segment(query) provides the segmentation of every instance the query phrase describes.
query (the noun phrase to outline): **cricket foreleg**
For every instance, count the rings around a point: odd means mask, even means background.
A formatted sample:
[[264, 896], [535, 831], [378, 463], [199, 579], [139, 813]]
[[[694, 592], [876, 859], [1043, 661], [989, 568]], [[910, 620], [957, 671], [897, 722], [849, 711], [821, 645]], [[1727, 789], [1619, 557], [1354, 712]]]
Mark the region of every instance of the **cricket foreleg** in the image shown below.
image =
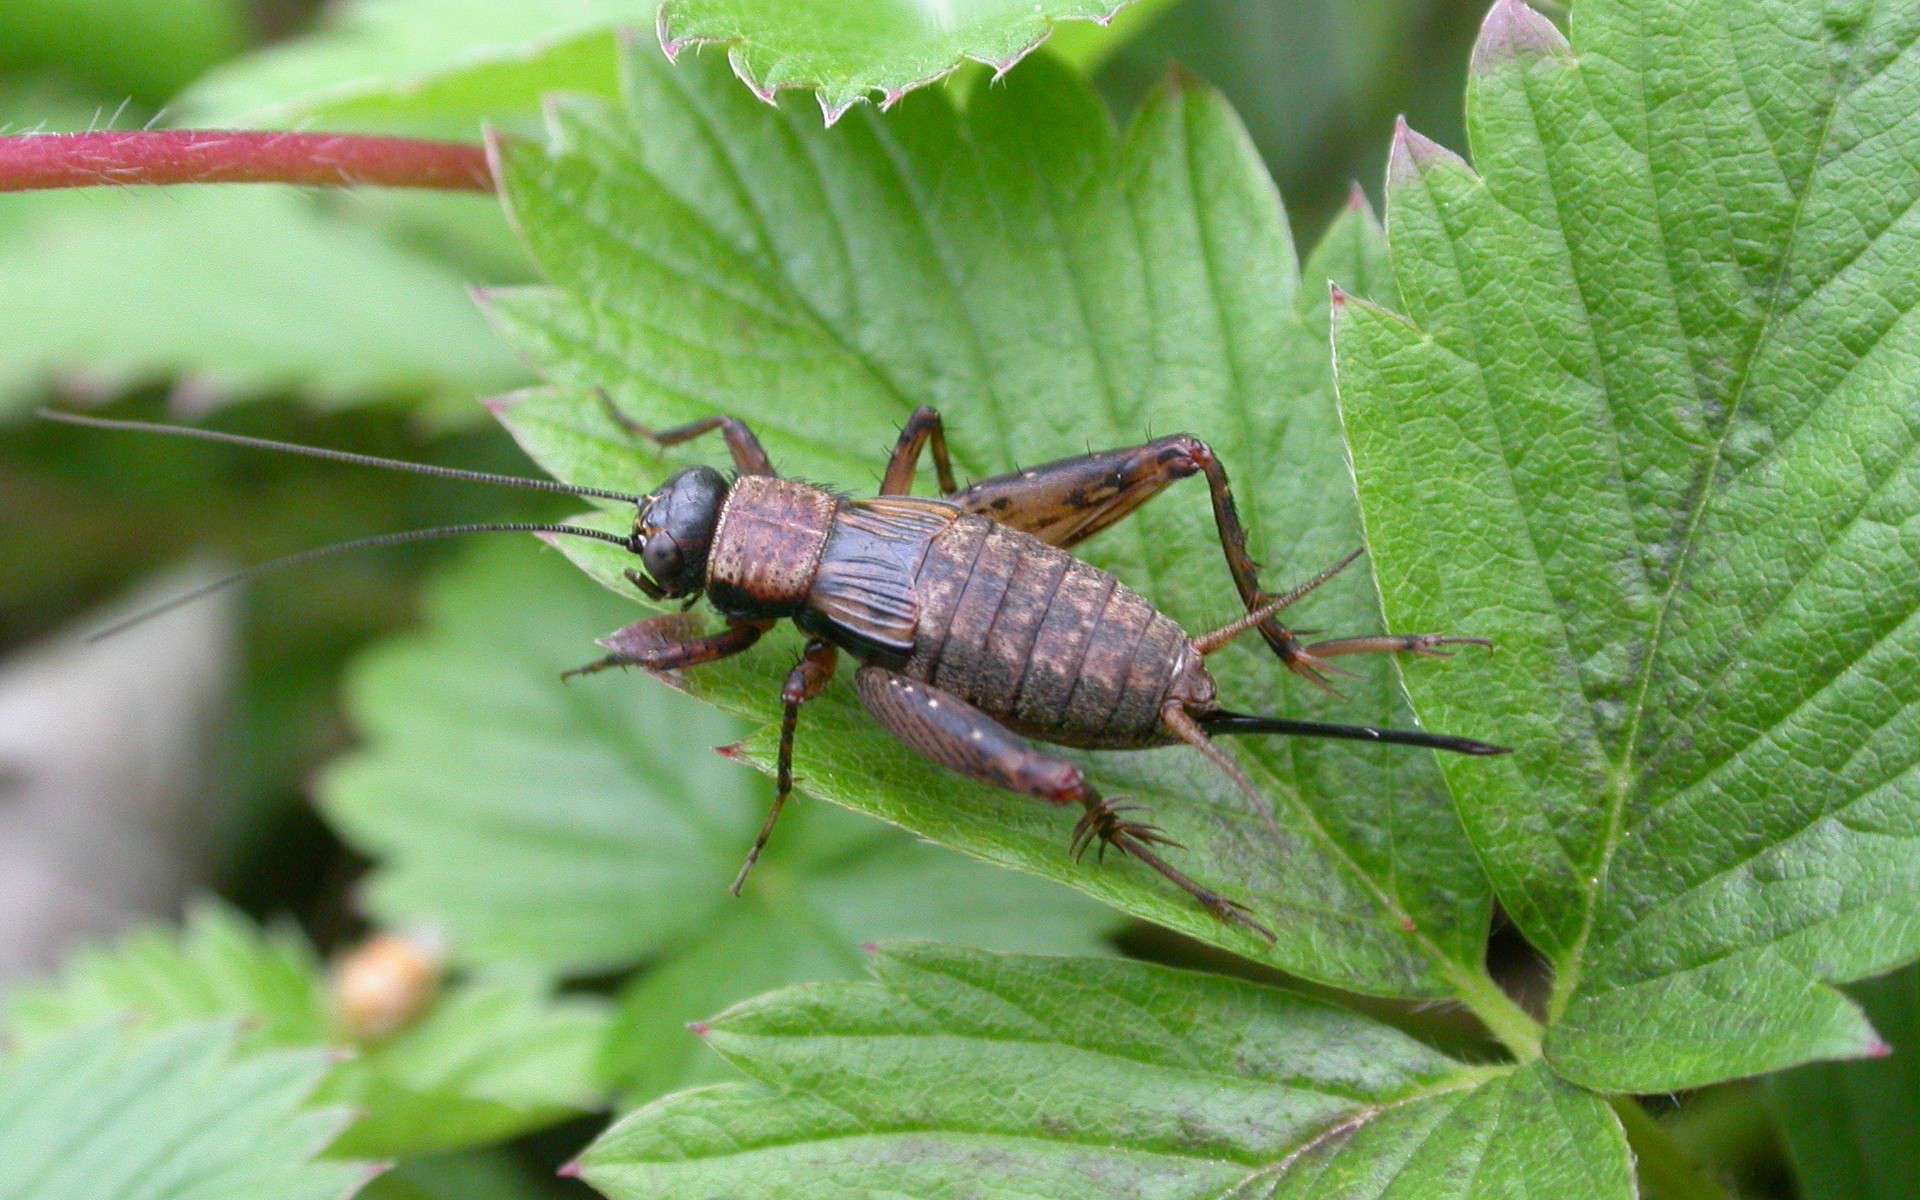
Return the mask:
[[800, 706], [822, 693], [833, 675], [837, 664], [837, 652], [831, 644], [816, 637], [808, 643], [799, 662], [790, 671], [782, 691], [784, 708], [778, 752], [776, 797], [752, 846], [730, 889], [734, 895], [739, 896], [747, 876], [757, 862], [769, 839], [793, 787], [792, 764], [794, 743]]
[[1218, 919], [1247, 928], [1272, 941], [1274, 935], [1242, 906], [1203, 886], [1163, 860], [1151, 847], [1174, 844], [1155, 826], [1122, 818], [1122, 814], [1139, 809], [1101, 796], [1076, 765], [1043, 752], [951, 693], [876, 666], [865, 666], [855, 674], [855, 687], [864, 706], [880, 725], [905, 745], [937, 764], [971, 779], [1058, 805], [1079, 804], [1085, 809], [1069, 847], [1076, 858], [1096, 841], [1137, 859], [1188, 893]]
[[645, 439], [663, 448], [680, 444], [717, 429], [721, 431], [734, 463], [741, 473], [753, 475], [774, 475], [775, 471], [766, 452], [751, 429], [744, 422], [729, 416], [714, 416], [658, 431], [631, 419], [617, 407], [604, 389], [598, 389], [597, 393], [608, 416], [629, 435]]
[[952, 495], [957, 489], [945, 440], [941, 419], [937, 411], [930, 406], [922, 405], [913, 412], [903, 427], [891, 456], [879, 491], [880, 495], [905, 495], [910, 493], [921, 452], [930, 445], [940, 489], [943, 495]]
[[654, 672], [674, 670], [708, 663], [742, 652], [754, 644], [774, 622], [739, 622], [716, 634], [699, 637], [700, 620], [684, 612], [648, 618], [598, 640], [609, 652], [604, 658], [563, 673], [563, 680], [616, 667], [638, 667]]

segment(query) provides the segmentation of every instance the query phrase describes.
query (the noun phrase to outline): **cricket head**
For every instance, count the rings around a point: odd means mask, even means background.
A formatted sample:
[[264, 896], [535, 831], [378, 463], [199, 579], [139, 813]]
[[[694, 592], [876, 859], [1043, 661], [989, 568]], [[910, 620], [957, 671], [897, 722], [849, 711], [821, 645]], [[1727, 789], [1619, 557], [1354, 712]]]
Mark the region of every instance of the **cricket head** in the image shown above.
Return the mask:
[[696, 594], [704, 588], [708, 555], [730, 485], [721, 473], [709, 467], [699, 466], [681, 470], [639, 501], [631, 543], [662, 598], [677, 598]]

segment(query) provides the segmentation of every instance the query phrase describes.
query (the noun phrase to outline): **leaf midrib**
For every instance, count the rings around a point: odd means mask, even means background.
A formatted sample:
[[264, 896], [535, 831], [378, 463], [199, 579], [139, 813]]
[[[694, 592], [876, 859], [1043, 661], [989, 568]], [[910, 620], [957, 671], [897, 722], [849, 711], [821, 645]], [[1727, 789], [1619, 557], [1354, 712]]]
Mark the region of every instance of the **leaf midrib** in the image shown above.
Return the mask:
[[[933, 976], [952, 986], [980, 993], [1012, 1009], [1038, 1028], [1049, 1031], [1061, 1024], [1057, 1018], [1030, 1008], [1021, 998], [969, 974], [949, 968], [938, 960], [921, 960], [904, 964], [913, 970]], [[1093, 992], [1107, 1003], [1153, 1020], [1169, 1044], [1186, 1044], [1189, 1040], [1184, 1030], [1169, 1024], [1162, 1013], [1121, 989], [1098, 981], [1078, 985], [1081, 990]], [[1085, 1047], [1061, 1041], [1056, 1037], [1050, 1044], [1143, 1065], [1201, 1074], [1204, 1067], [1168, 1063], [1122, 1052], [1132, 1044], [1121, 1040], [1103, 1048]], [[887, 983], [889, 991], [924, 1014], [930, 1020], [941, 1020], [939, 1011], [917, 1001], [909, 989]], [[1377, 1102], [1377, 1096], [1347, 1095], [1330, 1087], [1303, 1087], [1298, 1090], [1315, 1091], [1360, 1103]], [[1282, 1014], [1276, 1012], [1248, 1014], [1249, 1024], [1264, 1017], [1279, 1023]], [[1243, 1075], [1221, 1077], [1261, 1082], [1265, 1080]], [[1449, 1061], [1431, 1050], [1435, 1063]], [[1302, 1002], [1303, 1011], [1313, 1011], [1311, 1001]], [[1409, 1069], [1411, 1083], [1422, 1080]], [[1273, 1080], [1290, 1087], [1286, 1080]], [[1430, 1081], [1438, 1074], [1423, 1076]], [[1424, 1044], [1414, 1043], [1426, 1052]]]
[[[773, 1035], [737, 1034], [743, 1038], [761, 1037], [789, 1042], [837, 1042], [935, 1044], [1002, 1046], [1042, 1049], [1073, 1057], [1083, 1057], [1166, 1076], [1182, 1077], [1197, 1083], [1214, 1085], [1220, 1089], [1272, 1090], [1295, 1094], [1317, 1096], [1365, 1107], [1380, 1103], [1378, 1097], [1308, 1076], [1254, 1076], [1225, 1073], [1200, 1065], [1177, 1063], [1122, 1052], [1122, 1047], [1098, 1047], [1067, 1042], [1051, 1036], [1025, 1036], [973, 1030], [925, 1032], [908, 1029], [871, 1029], [849, 1028], [815, 1030], [799, 1034]], [[1426, 1081], [1414, 1080], [1415, 1085], [1440, 1082], [1430, 1076]], [[1439, 1079], [1453, 1080], [1458, 1072], [1450, 1072]], [[716, 1032], [724, 1031], [724, 1026], [715, 1026]]]
[[1356, 1133], [1390, 1112], [1442, 1096], [1476, 1090], [1520, 1069], [1510, 1065], [1503, 1066], [1466, 1068], [1445, 1081], [1371, 1106], [1332, 1124], [1289, 1152], [1278, 1161], [1262, 1165], [1220, 1195], [1221, 1200], [1242, 1194], [1243, 1189], [1254, 1183], [1272, 1181], [1276, 1189], [1283, 1178], [1296, 1162], [1331, 1140]]
[[[1474, 1090], [1516, 1069], [1509, 1066], [1489, 1068], [1468, 1067], [1442, 1081], [1372, 1105], [1345, 1116], [1318, 1131], [1278, 1159], [1257, 1161], [1178, 1146], [1156, 1147], [1017, 1130], [964, 1129], [941, 1125], [878, 1122], [815, 1092], [801, 1092], [810, 1099], [845, 1115], [857, 1128], [742, 1144], [738, 1141], [723, 1151], [673, 1159], [649, 1157], [630, 1163], [608, 1163], [605, 1170], [680, 1168], [796, 1147], [837, 1142], [923, 1136], [954, 1140], [1036, 1143], [1045, 1148], [1090, 1150], [1102, 1153], [1248, 1169], [1248, 1173], [1219, 1194], [1232, 1195], [1234, 1190], [1267, 1174], [1276, 1178], [1303, 1154], [1332, 1137], [1372, 1122], [1385, 1113], [1440, 1096]], [[751, 1085], [719, 1085], [710, 1091], [749, 1092]]]

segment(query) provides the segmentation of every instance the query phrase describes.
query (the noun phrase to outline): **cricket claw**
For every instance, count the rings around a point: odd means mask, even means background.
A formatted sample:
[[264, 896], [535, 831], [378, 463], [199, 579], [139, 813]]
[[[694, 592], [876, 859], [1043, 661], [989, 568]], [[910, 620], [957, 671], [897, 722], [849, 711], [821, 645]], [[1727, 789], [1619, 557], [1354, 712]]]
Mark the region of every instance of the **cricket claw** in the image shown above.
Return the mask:
[[1329, 682], [1333, 676], [1352, 678], [1354, 673], [1334, 666], [1305, 648], [1297, 649], [1283, 660], [1290, 671], [1313, 685], [1329, 697], [1337, 701], [1344, 700], [1346, 696]]
[[1150, 867], [1191, 895], [1199, 904], [1220, 921], [1247, 929], [1271, 943], [1278, 940], [1272, 930], [1254, 918], [1247, 907], [1202, 886], [1160, 858], [1152, 848], [1157, 846], [1185, 847], [1165, 834], [1159, 827], [1142, 822], [1121, 820], [1118, 813], [1144, 810], [1140, 805], [1099, 798], [1089, 802], [1085, 813], [1075, 827], [1070, 844], [1071, 857], [1078, 861], [1095, 841], [1099, 842], [1102, 854], [1108, 845]]
[[1180, 849], [1186, 848], [1183, 844], [1171, 838], [1158, 826], [1143, 822], [1121, 820], [1118, 815], [1125, 812], [1147, 812], [1146, 806], [1135, 803], [1120, 803], [1113, 799], [1103, 799], [1085, 813], [1075, 827], [1069, 849], [1076, 862], [1097, 841], [1099, 845], [1097, 859], [1103, 862], [1105, 849], [1110, 845], [1122, 854], [1131, 854], [1130, 844], [1168, 846]]
[[1128, 825], [1121, 828], [1120, 832], [1138, 841], [1150, 844], [1161, 845], [1183, 850], [1188, 849], [1184, 844], [1168, 836], [1159, 827], [1151, 825]]

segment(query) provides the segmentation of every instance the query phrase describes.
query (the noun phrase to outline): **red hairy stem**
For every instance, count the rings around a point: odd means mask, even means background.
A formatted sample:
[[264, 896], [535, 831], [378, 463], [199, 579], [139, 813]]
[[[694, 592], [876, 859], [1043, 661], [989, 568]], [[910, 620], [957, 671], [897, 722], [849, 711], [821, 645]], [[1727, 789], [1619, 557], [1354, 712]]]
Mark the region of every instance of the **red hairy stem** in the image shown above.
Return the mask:
[[251, 131], [167, 130], [46, 134], [0, 137], [0, 192], [99, 186], [231, 183], [271, 183], [333, 187], [371, 186], [479, 192], [491, 192], [494, 184], [481, 146], [433, 140], [332, 134]]

